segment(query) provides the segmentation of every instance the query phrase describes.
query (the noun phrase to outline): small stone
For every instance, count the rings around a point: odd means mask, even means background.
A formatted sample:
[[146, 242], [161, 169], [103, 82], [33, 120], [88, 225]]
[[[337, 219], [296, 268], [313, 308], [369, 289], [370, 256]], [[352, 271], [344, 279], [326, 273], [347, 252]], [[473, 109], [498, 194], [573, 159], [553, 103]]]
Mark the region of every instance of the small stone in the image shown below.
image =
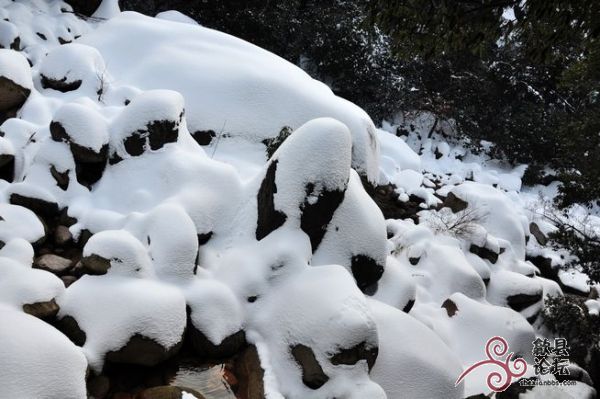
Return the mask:
[[68, 271], [72, 266], [71, 260], [64, 258], [54, 254], [47, 254], [39, 257], [34, 261], [33, 267], [51, 272], [55, 274], [62, 274]]
[[24, 312], [41, 319], [50, 319], [54, 317], [58, 313], [59, 309], [58, 305], [54, 299], [43, 302], [39, 302], [31, 304], [26, 304], [22, 307]]
[[81, 259], [81, 264], [83, 268], [86, 272], [90, 274], [99, 275], [106, 274], [108, 270], [111, 266], [110, 260], [104, 258], [96, 254], [92, 254]]
[[54, 241], [56, 245], [63, 246], [72, 241], [73, 237], [68, 227], [61, 225], [59, 225], [56, 229], [54, 235]]

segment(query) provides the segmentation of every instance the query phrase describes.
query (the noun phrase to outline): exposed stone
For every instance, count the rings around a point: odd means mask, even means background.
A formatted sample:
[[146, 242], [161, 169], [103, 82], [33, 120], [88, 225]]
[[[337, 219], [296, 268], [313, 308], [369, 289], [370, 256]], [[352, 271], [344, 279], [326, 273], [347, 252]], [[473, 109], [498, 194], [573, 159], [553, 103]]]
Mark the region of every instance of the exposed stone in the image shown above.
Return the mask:
[[145, 147], [146, 141], [146, 137], [142, 135], [139, 131], [131, 135], [124, 140], [124, 146], [127, 153], [132, 156], [138, 156], [143, 154]]
[[257, 196], [258, 219], [257, 220], [256, 239], [260, 240], [281, 226], [286, 221], [287, 217], [283, 212], [279, 211], [274, 208], [274, 195], [277, 191], [275, 180], [277, 165], [277, 159], [271, 163], [267, 169], [265, 177], [260, 186]]
[[26, 304], [22, 307], [24, 312], [41, 319], [48, 320], [54, 318], [57, 314], [59, 310], [59, 307], [54, 298], [53, 300], [43, 302], [39, 302], [31, 304]]
[[369, 188], [371, 184], [366, 184], [364, 179], [363, 182], [363, 186], [377, 205], [381, 210], [385, 219], [411, 219], [418, 223], [419, 219], [417, 213], [423, 210], [420, 206], [421, 201], [418, 197], [411, 196], [407, 202], [403, 202], [398, 199], [398, 195], [395, 191], [395, 186], [391, 184], [378, 186], [372, 189]]
[[45, 75], [41, 74], [41, 81], [42, 87], [46, 89], [50, 88], [62, 92], [67, 92], [77, 90], [81, 86], [82, 82], [81, 80], [76, 80], [68, 83], [66, 76], [59, 80], [54, 79], [46, 77]]
[[71, 316], [67, 315], [59, 319], [56, 323], [56, 327], [62, 332], [74, 343], [79, 346], [83, 346], [86, 341], [86, 334], [79, 326], [76, 320]]
[[62, 225], [58, 225], [60, 226], [57, 226], [54, 232], [54, 243], [59, 246], [63, 246], [67, 244], [72, 241], [73, 237], [68, 227]]
[[282, 128], [277, 136], [272, 138], [263, 140], [263, 144], [266, 146], [267, 158], [271, 158], [276, 151], [287, 138], [292, 134], [293, 130], [290, 127], [286, 126]]
[[88, 392], [91, 399], [106, 399], [110, 390], [110, 380], [106, 376], [100, 375], [99, 376], [95, 376], [89, 379], [87, 386]]
[[414, 299], [410, 299], [407, 303], [402, 310], [406, 313], [409, 313], [412, 308], [414, 305], [415, 304], [415, 300]]
[[365, 255], [354, 255], [351, 260], [351, 270], [358, 286], [364, 293], [366, 288], [376, 283], [382, 277], [384, 270], [384, 266], [380, 265], [373, 259]]
[[70, 260], [54, 254], [47, 254], [36, 258], [33, 264], [33, 267], [51, 272], [58, 275], [63, 274], [72, 268], [72, 261]]
[[456, 303], [448, 298], [448, 299], [445, 300], [441, 306], [443, 308], [446, 310], [448, 317], [453, 317], [456, 313], [458, 310]]
[[548, 240], [547, 236], [544, 234], [536, 223], [532, 222], [529, 226], [530, 233], [534, 236], [536, 240], [539, 244], [544, 246], [547, 244]]
[[233, 355], [241, 351], [247, 344], [245, 332], [241, 330], [227, 337], [218, 345], [216, 345], [209, 340], [202, 332], [193, 325], [190, 320], [188, 323], [188, 335], [194, 349], [198, 356], [211, 359], [222, 359]]
[[42, 199], [29, 197], [21, 195], [22, 194], [12, 193], [9, 200], [11, 204], [16, 205], [22, 206], [31, 210], [35, 213], [46, 216], [53, 216], [57, 214], [59, 210], [58, 204], [54, 202], [50, 202]]
[[109, 268], [111, 267], [110, 260], [102, 257], [96, 254], [92, 254], [81, 258], [81, 262], [83, 269], [89, 274], [95, 275], [99, 275], [106, 274]]
[[210, 144], [212, 141], [215, 136], [216, 138], [216, 133], [212, 130], [205, 130], [203, 131], [197, 131], [191, 134], [194, 139], [198, 144], [202, 146], [206, 146]]
[[110, 362], [120, 363], [135, 364], [143, 366], [153, 366], [171, 357], [179, 351], [184, 341], [182, 341], [170, 348], [165, 348], [154, 340], [139, 334], [134, 334], [123, 347], [115, 351], [111, 351], [106, 353], [105, 359]]
[[263, 380], [264, 376], [264, 371], [261, 366], [259, 356], [255, 346], [250, 344], [238, 357], [235, 364], [235, 372], [239, 379], [238, 394], [247, 399], [265, 399]]
[[493, 264], [497, 262], [499, 254], [487, 248], [478, 246], [474, 244], [471, 244], [469, 251], [483, 259], [487, 259], [489, 261]]
[[50, 172], [52, 176], [56, 182], [57, 186], [63, 190], [66, 191], [68, 187], [70, 182], [69, 175], [69, 170], [67, 170], [63, 172], [58, 172], [54, 165], [51, 165], [50, 170]]
[[541, 276], [548, 279], [555, 281], [560, 287], [564, 294], [571, 294], [579, 296], [586, 297], [589, 293], [586, 291], [581, 291], [574, 287], [568, 286], [563, 283], [557, 274], [560, 269], [552, 267], [552, 259], [541, 256], [527, 256], [526, 259], [534, 264], [540, 271]]
[[161, 148], [166, 144], [176, 142], [178, 138], [179, 126], [178, 122], [167, 120], [161, 121], [154, 121], [147, 125], [149, 145], [152, 150], [157, 150]]
[[371, 370], [374, 365], [378, 355], [378, 346], [368, 347], [366, 342], [361, 342], [353, 347], [339, 350], [336, 354], [329, 358], [333, 365], [353, 365], [362, 360], [366, 360], [369, 371]]
[[536, 303], [541, 301], [543, 293], [541, 292], [534, 294], [526, 294], [522, 293], [510, 296], [507, 297], [507, 305], [516, 311], [520, 311]]
[[291, 348], [291, 353], [295, 360], [302, 370], [302, 382], [308, 387], [315, 390], [318, 389], [326, 383], [330, 379], [324, 372], [321, 366], [315, 356], [313, 350], [309, 347], [301, 344], [297, 344]]
[[72, 275], [64, 275], [66, 276], [61, 276], [61, 279], [66, 288], [68, 287], [76, 281], [77, 281], [77, 277], [76, 277]]
[[313, 252], [317, 250], [327, 230], [327, 227], [333, 217], [335, 211], [343, 201], [346, 192], [342, 190], [327, 191], [323, 191], [318, 195], [317, 200], [309, 203], [308, 198], [313, 196], [314, 190], [314, 185], [310, 182], [306, 187], [306, 200], [301, 206], [302, 213], [300, 227], [309, 237]]
[[141, 391], [135, 395], [134, 399], [181, 399], [184, 391], [191, 394], [198, 399], [205, 399], [205, 396], [194, 390], [187, 388], [183, 387], [171, 386], [160, 386], [146, 389]]
[[457, 213], [464, 210], [468, 208], [468, 202], [465, 201], [456, 196], [454, 193], [450, 192], [446, 197], [446, 198], [443, 203], [443, 206], [451, 209], [453, 213]]
[[[496, 393], [496, 399], [519, 399], [522, 394], [533, 389], [533, 386], [521, 386], [520, 382], [521, 379], [510, 384], [509, 386], [505, 391]], [[537, 380], [540, 378], [534, 377], [529, 377]]]
[[421, 258], [419, 257], [409, 257], [409, 263], [414, 266], [418, 264]]
[[9, 182], [13, 182], [14, 178], [15, 163], [15, 159], [14, 155], [10, 154], [0, 154], [0, 178]]
[[14, 109], [19, 109], [25, 102], [30, 94], [31, 90], [21, 86], [13, 81], [4, 76], [0, 76], [0, 113], [2, 113]]

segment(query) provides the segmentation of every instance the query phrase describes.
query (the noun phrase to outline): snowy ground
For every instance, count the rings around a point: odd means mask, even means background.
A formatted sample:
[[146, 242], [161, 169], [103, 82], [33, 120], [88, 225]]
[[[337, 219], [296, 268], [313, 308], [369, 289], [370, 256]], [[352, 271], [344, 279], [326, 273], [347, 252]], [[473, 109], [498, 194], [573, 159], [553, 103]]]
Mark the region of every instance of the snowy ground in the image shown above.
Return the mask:
[[[556, 187], [521, 188], [522, 167], [510, 170], [443, 138], [441, 129], [431, 132], [432, 115], [401, 115], [377, 128], [366, 113], [283, 59], [229, 35], [203, 28], [175, 11], [152, 18], [115, 9], [115, 2], [106, 0], [93, 19], [79, 20], [62, 1], [0, 1], [0, 44], [19, 44], [0, 51], [0, 92], [13, 94], [0, 104], [0, 193], [0, 398], [86, 398], [86, 377], [101, 375], [108, 362], [153, 366], [173, 356], [188, 338], [200, 357], [213, 358], [234, 355], [250, 344], [258, 349], [266, 398], [461, 398], [489, 392], [484, 375], [471, 376], [455, 387], [462, 370], [483, 358], [486, 341], [493, 336], [504, 336], [513, 352], [531, 363], [532, 340], [545, 333], [539, 316], [545, 295], [560, 295], [565, 285], [584, 294], [589, 290], [583, 275], [564, 271], [552, 282], [529, 259], [534, 256], [548, 257], [557, 268], [565, 256], [544, 246], [543, 235], [555, 228], [542, 218], [543, 196], [551, 198]], [[387, 219], [363, 186], [368, 183], [384, 191], [394, 207], [407, 210], [411, 217]], [[581, 381], [558, 397], [589, 398], [595, 391]], [[538, 387], [526, 397], [548, 394]], [[277, 147], [289, 130], [294, 132]]]

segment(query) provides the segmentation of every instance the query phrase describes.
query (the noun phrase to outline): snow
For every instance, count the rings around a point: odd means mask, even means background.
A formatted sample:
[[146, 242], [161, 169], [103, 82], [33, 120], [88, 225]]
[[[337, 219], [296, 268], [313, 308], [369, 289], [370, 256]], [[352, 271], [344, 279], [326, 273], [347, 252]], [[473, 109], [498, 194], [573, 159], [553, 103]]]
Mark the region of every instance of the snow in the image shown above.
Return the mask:
[[45, 397], [71, 399], [83, 399], [87, 398], [85, 381], [87, 366], [85, 358], [79, 349], [62, 334], [51, 326], [34, 317], [12, 309], [0, 304], [0, 361], [0, 382], [3, 396], [9, 398], [36, 399]]
[[8, 254], [4, 251], [0, 251], [0, 303], [15, 306], [17, 310], [22, 310], [23, 305], [41, 302], [47, 302], [58, 297], [64, 290], [64, 286], [61, 280], [51, 273], [41, 270], [31, 268], [31, 263], [27, 264], [5, 257]]
[[156, 281], [118, 275], [92, 276], [86, 275], [71, 285], [59, 299], [58, 303], [60, 307], [58, 318], [70, 316], [76, 320], [79, 326], [87, 335], [83, 350], [91, 367], [98, 372], [102, 370], [105, 354], [110, 351], [115, 351], [124, 346], [133, 335], [138, 334], [153, 340], [168, 350], [181, 341], [186, 323], [185, 300], [179, 290]]
[[[306, 123], [293, 133], [274, 154], [272, 159], [278, 161], [275, 182], [278, 190], [274, 197], [275, 209], [282, 211], [292, 220], [299, 220], [301, 213], [301, 206], [306, 199], [310, 204], [311, 198], [315, 201], [320, 193], [324, 191], [344, 191], [348, 185], [351, 157], [352, 144], [349, 131], [343, 124], [330, 118], [321, 118]], [[306, 189], [308, 183], [315, 185], [313, 191], [308, 193]]]
[[33, 88], [31, 69], [25, 57], [20, 53], [16, 51], [7, 49], [0, 49], [0, 76], [7, 78], [23, 88], [29, 89]]
[[[97, 48], [106, 61], [108, 73], [117, 81], [126, 82], [143, 90], [160, 89], [174, 90], [182, 94], [187, 105], [186, 116], [190, 132], [209, 130], [224, 132], [233, 137], [241, 135], [252, 142], [276, 136], [285, 125], [295, 129], [310, 120], [320, 117], [334, 117], [349, 127], [354, 145], [353, 166], [358, 172], [367, 175], [373, 182], [377, 179], [379, 149], [374, 126], [367, 114], [355, 105], [335, 96], [325, 85], [310, 78], [306, 73], [284, 60], [264, 50], [228, 35], [195, 25], [147, 17], [131, 12], [123, 12], [77, 42]], [[175, 65], [173, 59], [179, 60]]]
[[77, 90], [86, 92], [91, 98], [102, 86], [102, 81], [106, 72], [106, 67], [101, 54], [94, 48], [77, 42], [65, 44], [52, 49], [40, 63], [39, 71], [40, 75], [50, 79], [59, 81], [63, 80], [66, 83], [74, 83], [81, 80], [81, 86]]
[[460, 361], [436, 334], [424, 325], [410, 316], [392, 307], [375, 300], [369, 300], [368, 304], [373, 314], [377, 327], [379, 343], [379, 356], [371, 374], [372, 379], [379, 384], [386, 392], [388, 399], [398, 399], [406, 397], [413, 399], [446, 398], [450, 399], [454, 398], [458, 399], [464, 397], [462, 384], [455, 388], [456, 376], [460, 375], [462, 368]]
[[106, 121], [96, 112], [92, 109], [81, 104], [71, 103], [63, 106], [57, 110], [54, 116], [53, 121], [60, 123], [65, 130], [72, 141], [79, 145], [93, 150], [98, 153], [104, 145], [108, 143], [108, 134]]
[[[453, 387], [462, 369], [481, 359], [486, 340], [498, 334], [507, 339], [511, 350], [528, 358], [534, 336], [545, 333], [527, 321], [543, 309], [541, 301], [518, 313], [507, 306], [511, 295], [562, 295], [558, 283], [541, 277], [527, 256], [544, 255], [557, 267], [566, 263], [564, 254], [530, 239], [529, 223], [535, 222], [546, 235], [557, 227], [541, 218], [537, 190], [550, 199], [556, 195], [556, 185], [534, 190], [521, 187], [524, 165], [513, 168], [472, 152], [454, 139], [455, 125], [426, 112], [403, 112], [377, 130], [368, 115], [295, 66], [266, 51], [231, 36], [202, 27], [183, 14], [170, 10], [152, 18], [129, 12], [120, 13], [116, 0], [105, 0], [87, 22], [59, 9], [71, 7], [60, 1], [1, 1], [0, 41], [19, 33], [23, 53], [0, 49], [0, 74], [32, 91], [24, 106], [1, 126], [0, 153], [15, 155], [15, 182], [0, 180], [0, 364], [0, 383], [13, 397], [38, 398], [41, 392], [64, 398], [85, 398], [85, 369], [101, 372], [108, 352], [120, 349], [137, 333], [169, 349], [180, 343], [188, 321], [215, 345], [241, 330], [259, 352], [267, 398], [460, 398], [487, 392], [484, 375], [474, 376]], [[85, 229], [93, 234], [83, 249], [82, 257], [97, 255], [111, 262], [106, 275], [85, 275], [65, 289], [60, 278], [31, 266], [46, 227], [32, 211], [7, 203], [12, 192], [56, 203], [78, 221], [68, 229], [77, 239]], [[59, 317], [72, 316], [87, 336], [82, 349], [73, 346], [58, 330], [21, 312], [24, 304], [54, 300], [60, 305]], [[392, 184], [399, 201], [423, 200], [414, 220], [386, 220], [361, 183], [365, 176], [371, 183]], [[276, 165], [273, 208], [286, 216], [285, 223], [257, 241], [258, 192], [269, 168]], [[98, 152], [108, 143], [110, 159], [100, 179], [89, 188], [78, 183], [72, 143]], [[315, 248], [300, 224], [307, 205], [315, 205], [323, 194], [336, 191], [342, 199], [322, 228], [323, 238]], [[298, 343], [309, 347], [329, 380], [318, 389], [311, 389], [302, 382], [302, 370], [290, 351]], [[361, 255], [370, 259], [384, 275], [362, 293], [353, 275], [352, 258]], [[333, 355], [359, 345], [380, 351], [371, 373], [365, 358], [348, 365], [333, 365]], [[473, 218], [462, 232], [448, 226], [465, 215], [439, 205], [450, 192], [468, 202]], [[586, 292], [589, 288], [585, 274], [561, 270], [560, 282]], [[268, 160], [263, 140], [275, 137], [286, 126], [294, 131]], [[42, 77], [82, 83], [81, 87], [67, 93], [42, 87]], [[58, 121], [70, 136], [67, 143], [52, 140], [49, 125]], [[157, 120], [177, 135], [152, 145]], [[209, 145], [199, 145], [191, 134], [211, 130], [216, 135]], [[50, 171], [52, 167], [69, 177], [68, 189], [59, 188]], [[125, 142], [133, 136], [141, 143], [139, 152], [129, 153]], [[487, 249], [499, 259], [471, 252], [472, 245]], [[599, 312], [598, 300], [586, 301], [590, 314]], [[580, 384], [569, 395], [586, 391]]]
[[178, 11], [174, 10], [168, 10], [170, 11], [159, 12], [155, 17], [155, 18], [167, 20], [175, 22], [185, 23], [193, 25], [199, 25], [198, 22], [182, 13]]

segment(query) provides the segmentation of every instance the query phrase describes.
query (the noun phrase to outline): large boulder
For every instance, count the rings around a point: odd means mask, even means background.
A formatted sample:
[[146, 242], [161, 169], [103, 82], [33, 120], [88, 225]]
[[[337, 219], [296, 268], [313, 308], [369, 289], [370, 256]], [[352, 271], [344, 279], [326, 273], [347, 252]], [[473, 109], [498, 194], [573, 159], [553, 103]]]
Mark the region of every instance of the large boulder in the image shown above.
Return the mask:
[[7, 118], [14, 117], [19, 108], [23, 105], [29, 96], [33, 87], [31, 75], [31, 70], [26, 58], [20, 53], [14, 50], [0, 49], [0, 123], [4, 122]]

